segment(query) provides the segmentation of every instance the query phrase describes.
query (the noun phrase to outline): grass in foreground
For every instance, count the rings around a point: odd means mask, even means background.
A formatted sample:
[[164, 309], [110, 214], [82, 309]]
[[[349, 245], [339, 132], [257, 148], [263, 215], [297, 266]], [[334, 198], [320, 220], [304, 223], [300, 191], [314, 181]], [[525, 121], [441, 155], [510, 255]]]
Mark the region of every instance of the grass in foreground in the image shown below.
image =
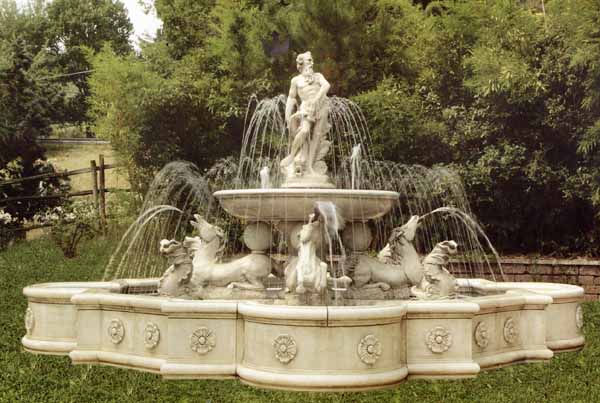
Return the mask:
[[0, 402], [75, 402], [79, 403], [90, 402], [192, 402], [207, 403], [260, 402], [445, 402], [600, 402], [600, 303], [585, 303], [586, 324], [584, 328], [587, 344], [583, 352], [558, 354], [550, 363], [519, 365], [483, 373], [474, 379], [454, 381], [431, 381], [411, 380], [394, 389], [359, 393], [305, 393], [261, 390], [246, 386], [235, 380], [177, 381], [165, 381], [156, 375], [102, 366], [72, 366], [67, 356], [39, 356], [23, 352], [19, 340], [25, 333], [23, 317], [27, 302], [21, 291], [25, 285], [43, 282], [99, 280], [114, 242], [98, 239], [87, 243], [80, 248], [81, 256], [71, 260], [64, 259], [60, 251], [46, 238], [19, 244], [0, 254], [0, 298], [2, 305], [0, 312]]

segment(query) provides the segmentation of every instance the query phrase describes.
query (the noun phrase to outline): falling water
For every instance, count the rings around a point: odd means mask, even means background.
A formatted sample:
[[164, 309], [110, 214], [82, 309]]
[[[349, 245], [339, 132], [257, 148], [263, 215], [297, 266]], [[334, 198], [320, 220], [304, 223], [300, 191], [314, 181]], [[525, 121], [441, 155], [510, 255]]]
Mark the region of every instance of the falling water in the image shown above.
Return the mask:
[[351, 164], [351, 189], [359, 189], [360, 169], [361, 147], [359, 143], [352, 148], [351, 158], [350, 156]]
[[[279, 187], [284, 178], [279, 165], [280, 161], [289, 153], [290, 135], [285, 122], [285, 110], [286, 98], [283, 94], [272, 98], [260, 100], [253, 96], [248, 105], [237, 176], [234, 184], [234, 188], [255, 188], [260, 185], [252, 178], [259, 178], [259, 171], [265, 167], [269, 167], [272, 187]], [[353, 102], [344, 98], [332, 97], [328, 99], [331, 128], [328, 135], [332, 143], [332, 149], [327, 161], [331, 178], [336, 182], [343, 177], [342, 182], [347, 182], [350, 177], [350, 173], [345, 165], [350, 165], [350, 159], [356, 145], [360, 145], [360, 160], [370, 162], [372, 157], [368, 154], [368, 146], [371, 142], [365, 119], [359, 107]], [[336, 183], [336, 188], [350, 188], [340, 183]], [[361, 165], [356, 165], [357, 170], [361, 169]]]
[[270, 170], [268, 166], [264, 166], [259, 172], [261, 184], [261, 189], [266, 189], [271, 188], [270, 179]]
[[[473, 237], [481, 236], [485, 241], [490, 251], [494, 256], [495, 262], [498, 266], [500, 271], [501, 279], [504, 280], [504, 276], [500, 261], [500, 256], [485, 233], [481, 225], [474, 220], [473, 217], [456, 208], [450, 207], [440, 207], [420, 217], [420, 221], [435, 214], [447, 214], [451, 217], [456, 218], [465, 224], [465, 228], [469, 230]], [[488, 267], [492, 267], [486, 253], [482, 255]], [[496, 281], [494, 270], [489, 270], [493, 280]]]
[[[316, 214], [322, 219], [325, 227], [325, 235], [328, 247], [328, 258], [334, 285], [333, 286], [335, 305], [341, 304], [339, 291], [346, 291], [346, 288], [342, 288], [338, 286], [338, 281], [342, 280], [342, 284], [349, 284], [352, 280], [346, 276], [344, 265], [346, 261], [346, 254], [344, 246], [338, 233], [345, 227], [345, 222], [343, 218], [339, 213], [335, 204], [329, 201], [317, 201], [314, 206]], [[335, 270], [335, 264], [334, 245], [337, 245], [340, 257], [338, 260], [337, 270]]]
[[[177, 161], [168, 164], [156, 175], [147, 193], [141, 210], [141, 214], [125, 233], [110, 259], [103, 276], [104, 280], [111, 280], [119, 278], [147, 278], [160, 276], [165, 269], [165, 259], [159, 254], [158, 247], [161, 239], [181, 239], [190, 229], [188, 223], [194, 213], [199, 213], [212, 217], [217, 221], [225, 215], [212, 196], [213, 189], [194, 164], [187, 162]], [[215, 183], [219, 182], [217, 177]]]
[[[158, 254], [158, 242], [164, 238], [180, 239], [191, 231], [188, 223], [194, 213], [198, 213], [223, 229], [226, 235], [226, 257], [245, 252], [240, 235], [243, 229], [243, 222], [226, 214], [212, 195], [216, 191], [225, 189], [278, 188], [283, 178], [278, 162], [288, 153], [289, 137], [285, 122], [285, 96], [259, 100], [253, 97], [249, 103], [240, 157], [221, 160], [203, 174], [191, 163], [178, 161], [168, 164], [156, 175], [144, 202], [141, 215], [124, 236], [107, 265], [104, 276], [106, 280], [131, 277], [145, 278], [161, 276], [167, 262]], [[403, 224], [413, 215], [421, 215], [423, 224], [417, 234], [415, 244], [420, 254], [426, 254], [440, 241], [452, 239], [459, 243], [462, 256], [450, 268], [457, 277], [487, 277], [502, 279], [502, 273], [495, 251], [479, 225], [474, 221], [461, 179], [454, 171], [443, 167], [426, 167], [378, 160], [371, 155], [371, 140], [364, 116], [356, 104], [344, 98], [332, 97], [329, 100], [331, 129], [328, 135], [333, 145], [327, 160], [329, 175], [337, 189], [387, 190], [398, 192], [401, 199], [386, 216], [373, 222], [374, 234], [373, 248], [375, 252], [385, 245], [392, 229]], [[321, 202], [318, 207], [326, 223], [330, 252], [330, 261], [333, 272], [333, 252], [339, 248], [340, 255], [346, 253], [337, 232], [343, 227], [334, 205]], [[286, 253], [290, 245], [274, 223], [270, 224], [276, 240], [269, 253], [274, 257]], [[488, 252], [496, 256], [496, 262], [489, 262]], [[341, 270], [344, 276], [343, 259], [338, 259]]]
[[[116, 264], [117, 270], [116, 277], [126, 274], [118, 268], [124, 267], [124, 262], [131, 254], [132, 248], [134, 248], [140, 236], [144, 231], [146, 225], [151, 222], [153, 218], [164, 212], [175, 212], [182, 213], [182, 211], [175, 207], [167, 205], [158, 205], [147, 209], [140, 215], [128, 229], [122, 238], [117, 248], [118, 252], [126, 246], [126, 250], [122, 254], [118, 253], [114, 253], [111, 257], [107, 267], [114, 267]], [[104, 280], [110, 279], [110, 272], [105, 270]], [[142, 244], [146, 244], [144, 237], [142, 235]], [[132, 273], [134, 277], [137, 273], [137, 271]], [[115, 259], [120, 259], [120, 260], [117, 264]]]

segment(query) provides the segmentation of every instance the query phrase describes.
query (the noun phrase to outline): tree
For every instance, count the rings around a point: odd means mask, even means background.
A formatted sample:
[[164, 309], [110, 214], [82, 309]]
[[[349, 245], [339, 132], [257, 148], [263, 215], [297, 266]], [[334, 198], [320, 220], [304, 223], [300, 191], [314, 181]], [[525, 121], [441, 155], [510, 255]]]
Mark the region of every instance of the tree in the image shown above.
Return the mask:
[[[90, 55], [96, 53], [108, 42], [117, 54], [126, 54], [132, 51], [129, 39], [133, 29], [125, 8], [122, 2], [109, 0], [54, 0], [47, 6], [48, 24], [48, 41], [55, 55], [54, 70], [57, 76], [56, 80], [66, 87], [74, 87], [76, 91], [65, 104], [64, 117], [63, 121], [79, 124], [83, 124], [89, 120], [87, 114], [89, 93], [88, 76], [84, 73], [91, 70]], [[73, 73], [85, 72], [79, 75]]]
[[31, 54], [35, 55], [44, 49], [48, 42], [48, 23], [45, 0], [31, 0], [19, 7], [15, 0], [0, 0], [0, 41], [10, 42], [18, 38], [21, 39]]
[[385, 158], [407, 163], [450, 165], [462, 173], [474, 210], [500, 249], [505, 251], [582, 252], [598, 253], [600, 218], [600, 100], [599, 37], [600, 3], [596, 0], [568, 0], [549, 3], [545, 14], [519, 1], [426, 1], [386, 0], [279, 1], [275, 0], [156, 0], [156, 8], [165, 25], [156, 43], [145, 45], [139, 57], [101, 51], [93, 64], [93, 114], [98, 132], [113, 139], [133, 167], [150, 175], [166, 161], [183, 157], [207, 169], [218, 157], [237, 154], [248, 100], [255, 93], [260, 99], [287, 91], [298, 53], [311, 49], [318, 69], [333, 85], [330, 94], [353, 98], [363, 109], [377, 150]]
[[175, 59], [179, 59], [190, 51], [194, 49], [203, 47], [207, 38], [212, 34], [212, 28], [210, 22], [210, 14], [215, 5], [216, 0], [198, 0], [194, 1], [186, 0], [155, 0], [154, 5], [157, 12], [157, 16], [163, 21], [163, 27], [159, 38], [165, 41], [171, 55]]
[[[30, 176], [42, 173], [52, 172], [55, 168], [43, 161], [44, 149], [37, 144], [36, 139], [40, 136], [50, 133], [50, 123], [54, 114], [53, 105], [62, 97], [56, 86], [41, 82], [36, 79], [36, 68], [34, 58], [28, 53], [22, 40], [17, 39], [8, 44], [0, 42], [0, 77], [0, 181]], [[66, 189], [58, 179], [49, 180], [33, 180], [0, 188], [0, 196], [6, 197], [34, 195], [44, 192], [62, 191]], [[4, 210], [19, 220], [30, 219], [38, 210], [61, 202], [59, 198], [48, 201], [34, 201], [11, 203]]]
[[47, 14], [51, 24], [49, 31], [50, 43], [60, 52], [60, 48], [68, 49], [86, 47], [98, 52], [107, 41], [118, 54], [127, 54], [132, 50], [129, 40], [133, 27], [129, 20], [127, 12], [122, 2], [109, 0], [53, 0], [48, 6]]
[[18, 39], [9, 44], [5, 44], [0, 50], [4, 64], [0, 66], [0, 167], [4, 166], [9, 162], [18, 157], [22, 157], [26, 162], [30, 163], [42, 156], [42, 150], [35, 142], [37, 137], [47, 135], [50, 131], [50, 124], [53, 114], [52, 105], [60, 95], [54, 86], [41, 83], [35, 79], [33, 58], [26, 50], [22, 40]]

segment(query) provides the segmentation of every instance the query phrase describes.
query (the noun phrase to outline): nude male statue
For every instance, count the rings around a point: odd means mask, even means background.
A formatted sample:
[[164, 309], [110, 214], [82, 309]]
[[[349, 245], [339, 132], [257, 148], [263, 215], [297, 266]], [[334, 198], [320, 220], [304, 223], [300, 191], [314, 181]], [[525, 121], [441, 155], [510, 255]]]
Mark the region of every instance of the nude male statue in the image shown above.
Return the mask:
[[[281, 166], [284, 171], [293, 172], [296, 176], [309, 175], [315, 174], [315, 164], [327, 151], [329, 144], [325, 139], [326, 134], [329, 130], [327, 96], [330, 85], [322, 74], [313, 72], [313, 58], [309, 51], [296, 56], [297, 67], [300, 73], [291, 80], [291, 84], [286, 104], [285, 119], [290, 132], [290, 136], [293, 136], [290, 152], [281, 162]], [[323, 175], [327, 169], [325, 164], [321, 162], [321, 170], [317, 174]], [[297, 100], [299, 96], [301, 103], [297, 109]]]

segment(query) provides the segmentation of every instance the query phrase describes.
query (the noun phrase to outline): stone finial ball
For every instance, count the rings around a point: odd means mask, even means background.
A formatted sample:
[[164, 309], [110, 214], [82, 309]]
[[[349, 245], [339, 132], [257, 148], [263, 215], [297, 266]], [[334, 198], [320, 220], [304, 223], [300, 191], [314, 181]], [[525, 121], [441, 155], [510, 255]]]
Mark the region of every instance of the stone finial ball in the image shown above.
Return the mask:
[[246, 246], [252, 251], [263, 251], [267, 250], [271, 246], [272, 240], [272, 234], [270, 226], [264, 223], [260, 222], [254, 222], [248, 224], [244, 230], [243, 239]]
[[373, 238], [371, 230], [367, 223], [357, 222], [353, 222], [345, 227], [342, 233], [342, 241], [345, 246], [351, 250], [355, 252], [359, 252], [367, 250], [371, 244]]

